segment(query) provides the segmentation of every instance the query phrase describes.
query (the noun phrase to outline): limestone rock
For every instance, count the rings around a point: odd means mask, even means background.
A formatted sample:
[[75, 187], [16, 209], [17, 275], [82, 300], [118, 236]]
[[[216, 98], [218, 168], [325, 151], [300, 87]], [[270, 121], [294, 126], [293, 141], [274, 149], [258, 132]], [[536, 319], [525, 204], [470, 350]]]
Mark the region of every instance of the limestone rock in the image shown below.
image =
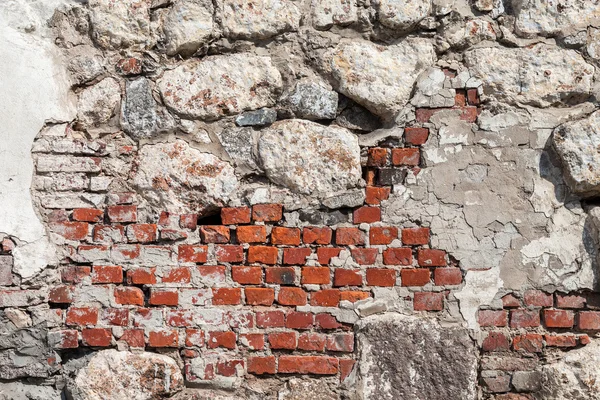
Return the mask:
[[351, 24], [357, 21], [357, 9], [355, 0], [313, 0], [311, 5], [313, 26], [318, 29], [328, 29], [334, 25], [346, 25]]
[[278, 394], [278, 400], [303, 400], [313, 398], [321, 400], [339, 400], [340, 396], [329, 389], [328, 387], [318, 380], [314, 379], [307, 380], [295, 379], [291, 379], [286, 383], [285, 387], [280, 390]]
[[152, 353], [142, 353], [136, 354], [129, 352], [121, 352], [112, 349], [98, 352], [92, 357], [86, 367], [79, 371], [70, 390], [75, 400], [117, 400], [126, 399], [147, 400], [168, 397], [183, 389], [183, 377], [179, 368], [173, 359], [164, 355]]
[[299, 82], [296, 86], [294, 90], [287, 99], [290, 105], [292, 110], [297, 117], [313, 120], [326, 119], [332, 119], [336, 117], [338, 102], [338, 96], [337, 92], [330, 90], [318, 83], [309, 81], [307, 82]]
[[413, 27], [424, 18], [429, 15], [431, 8], [431, 0], [413, 0], [409, 1], [401, 0], [377, 0], [376, 4], [379, 22], [386, 27], [397, 30], [407, 30]]
[[89, 0], [89, 7], [91, 11], [90, 15], [92, 26], [92, 37], [99, 46], [105, 49], [114, 49], [129, 48], [142, 50], [147, 47], [152, 47], [154, 41], [150, 25], [150, 8], [151, 0]]
[[138, 166], [133, 178], [133, 183], [150, 204], [162, 210], [177, 213], [203, 212], [214, 207], [224, 205], [239, 185], [232, 166], [213, 155], [191, 148], [184, 140], [177, 140], [172, 143], [163, 143], [143, 146], [139, 153]]
[[52, 386], [44, 386], [35, 384], [31, 384], [23, 382], [13, 381], [15, 382], [4, 382], [0, 384], [0, 400], [61, 400], [61, 392]]
[[358, 338], [359, 351], [358, 390], [362, 392], [365, 400], [408, 399], [452, 399], [471, 400], [476, 398], [477, 370], [477, 351], [466, 329], [442, 327], [436, 320], [396, 314], [385, 314], [366, 318], [359, 323]]
[[255, 144], [254, 137], [254, 131], [250, 128], [233, 128], [229, 129], [226, 129], [217, 133], [218, 138], [221, 144], [238, 169], [244, 172], [250, 172], [259, 170], [254, 157], [254, 148]]
[[157, 132], [157, 122], [156, 103], [152, 95], [152, 90], [150, 81], [144, 78], [140, 78], [135, 80], [127, 82], [126, 87], [125, 98], [122, 104], [121, 115], [121, 123], [123, 130], [136, 139], [147, 138], [151, 137]]
[[299, 9], [293, 0], [258, 0], [250, 2], [243, 0], [220, 0], [219, 5], [221, 13], [223, 34], [228, 38], [239, 39], [265, 39], [284, 32], [294, 31], [298, 30], [301, 14]]
[[564, 176], [566, 181], [574, 192], [586, 197], [600, 195], [600, 153], [598, 150], [600, 147], [600, 112], [596, 112], [585, 119], [566, 123], [558, 127], [553, 134], [553, 143], [554, 147], [561, 158], [564, 170]]
[[513, 49], [492, 47], [475, 49], [465, 53], [465, 60], [473, 76], [483, 81], [485, 93], [507, 103], [522, 103], [540, 107], [547, 107], [560, 104], [581, 101], [589, 97], [592, 85], [594, 67], [586, 62], [580, 54], [573, 50], [567, 50], [544, 44], [537, 44], [531, 48]]
[[79, 46], [73, 49], [72, 53], [74, 53], [72, 57], [69, 61], [68, 70], [74, 82], [79, 85], [89, 82], [100, 76], [104, 72], [104, 68], [102, 64], [102, 59], [101, 55], [96, 53], [91, 46]]
[[178, 0], [170, 10], [166, 17], [164, 25], [164, 29], [167, 45], [167, 55], [173, 55], [179, 53], [185, 56], [193, 54], [204, 44], [211, 38], [214, 28], [213, 17], [214, 9], [212, 1], [208, 0]]
[[282, 80], [279, 72], [272, 64], [268, 57], [261, 57], [248, 54], [234, 54], [232, 55], [208, 57], [200, 61], [189, 61], [165, 73], [158, 83], [158, 87], [165, 103], [168, 107], [184, 117], [200, 119], [213, 120], [229, 115], [275, 105], [276, 95], [282, 85]]
[[356, 40], [338, 45], [329, 59], [329, 66], [332, 75], [338, 84], [338, 91], [349, 97], [375, 114], [388, 118], [393, 117], [408, 101], [414, 84], [419, 74], [426, 68], [435, 62], [435, 52], [431, 42], [423, 39], [409, 39], [392, 46], [381, 46], [369, 42]]
[[78, 112], [77, 116], [80, 124], [85, 128], [93, 128], [107, 123], [115, 113], [121, 97], [121, 89], [117, 81], [112, 78], [106, 78], [100, 82], [82, 91], [79, 96], [78, 105]]
[[416, 107], [427, 107], [431, 108], [444, 107], [452, 107], [455, 103], [456, 90], [454, 89], [444, 87], [444, 82], [446, 81], [446, 77], [443, 71], [439, 68], [435, 68], [431, 67], [422, 73], [418, 78], [415, 92], [410, 102]]
[[587, 32], [586, 45], [586, 50], [588, 54], [592, 59], [596, 60], [600, 59], [600, 29], [590, 27]]
[[259, 139], [258, 148], [261, 163], [269, 179], [273, 182], [299, 193], [310, 194], [321, 197], [331, 193], [356, 187], [361, 183], [360, 150], [357, 137], [346, 129], [333, 126], [327, 127], [313, 122], [295, 119], [277, 122], [265, 130]]
[[576, 27], [586, 27], [594, 20], [600, 17], [600, 5], [596, 2], [584, 0], [576, 0], [557, 2], [550, 2], [542, 0], [512, 0], [512, 6], [515, 11], [516, 16], [515, 27], [517, 32], [526, 36], [530, 36], [538, 34], [546, 36], [554, 35], [564, 30]]

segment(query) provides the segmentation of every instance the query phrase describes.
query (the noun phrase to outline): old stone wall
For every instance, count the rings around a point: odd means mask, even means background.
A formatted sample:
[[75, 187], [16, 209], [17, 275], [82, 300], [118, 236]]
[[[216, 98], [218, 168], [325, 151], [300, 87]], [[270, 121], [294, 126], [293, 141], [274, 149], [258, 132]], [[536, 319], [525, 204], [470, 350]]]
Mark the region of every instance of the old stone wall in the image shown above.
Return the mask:
[[0, 7], [0, 161], [0, 399], [186, 399], [465, 400], [600, 399], [600, 291], [598, 284], [600, 225], [600, 114], [597, 110], [600, 6], [593, 0], [538, 1], [534, 0], [213, 0], [5, 0]]

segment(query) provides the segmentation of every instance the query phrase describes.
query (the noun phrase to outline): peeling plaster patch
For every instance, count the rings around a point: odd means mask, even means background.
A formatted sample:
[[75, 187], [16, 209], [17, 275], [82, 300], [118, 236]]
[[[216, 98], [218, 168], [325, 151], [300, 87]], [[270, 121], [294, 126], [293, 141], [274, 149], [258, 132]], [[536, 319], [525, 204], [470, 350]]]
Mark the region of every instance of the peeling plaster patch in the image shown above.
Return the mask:
[[17, 247], [13, 250], [14, 262], [13, 270], [23, 278], [26, 279], [33, 277], [44, 269], [47, 265], [59, 261], [56, 255], [57, 250], [53, 243], [50, 242], [46, 235], [39, 239], [29, 243]]
[[461, 291], [456, 293], [455, 296], [459, 301], [460, 311], [466, 321], [469, 328], [475, 330], [479, 330], [479, 326], [477, 318], [477, 312], [481, 306], [490, 305], [494, 299], [499, 289], [503, 287], [503, 282], [500, 276], [500, 268], [492, 268], [492, 269], [481, 271], [474, 270], [468, 271], [465, 277], [465, 285]]

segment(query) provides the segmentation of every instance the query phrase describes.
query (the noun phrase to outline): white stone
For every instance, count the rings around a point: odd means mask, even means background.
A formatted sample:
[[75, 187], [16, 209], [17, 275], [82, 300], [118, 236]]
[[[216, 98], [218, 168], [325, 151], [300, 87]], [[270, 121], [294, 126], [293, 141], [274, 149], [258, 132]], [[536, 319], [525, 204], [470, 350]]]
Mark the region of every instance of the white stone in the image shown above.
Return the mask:
[[445, 88], [444, 84], [446, 80], [446, 76], [440, 68], [432, 68], [434, 67], [428, 69], [419, 75], [416, 85], [416, 89], [410, 103], [416, 107], [426, 107], [430, 108], [447, 107], [454, 107], [456, 90], [454, 89]]
[[212, 1], [208, 0], [178, 0], [169, 11], [164, 22], [164, 28], [167, 44], [167, 55], [173, 55], [179, 53], [185, 55], [190, 55], [195, 52], [210, 39], [213, 34], [214, 27], [213, 18], [214, 9]]
[[588, 54], [591, 58], [596, 60], [600, 59], [600, 29], [590, 27], [588, 30], [587, 41], [586, 46], [586, 50]]
[[205, 153], [191, 147], [184, 140], [177, 140], [172, 143], [163, 143], [143, 146], [139, 153], [139, 165], [132, 182], [151, 205], [159, 209], [181, 214], [200, 212], [219, 206], [223, 206], [238, 187], [238, 182], [232, 166], [211, 154]]
[[431, 0], [413, 0], [409, 1], [403, 0], [376, 0], [375, 5], [377, 10], [379, 22], [383, 25], [389, 28], [399, 30], [407, 30], [413, 27], [424, 18], [429, 15], [431, 8]]
[[408, 101], [415, 82], [420, 73], [435, 62], [435, 52], [431, 42], [424, 39], [407, 39], [395, 45], [387, 46], [381, 46], [369, 42], [355, 40], [338, 45], [328, 58], [329, 68], [338, 85], [338, 90], [377, 115], [389, 118], [393, 117]]
[[268, 57], [261, 57], [248, 54], [234, 54], [230, 55], [208, 57], [200, 61], [189, 61], [165, 73], [157, 84], [166, 105], [180, 115], [194, 119], [202, 119], [213, 120], [228, 115], [275, 105], [276, 95], [282, 85], [282, 80], [279, 72], [272, 64]]
[[91, 358], [87, 366], [79, 371], [71, 387], [71, 391], [75, 400], [119, 400], [126, 399], [149, 400], [173, 395], [184, 388], [183, 377], [177, 364], [171, 357], [150, 352], [136, 353], [111, 349], [98, 352]]
[[529, 48], [516, 49], [512, 48], [490, 47], [479, 48], [465, 52], [465, 59], [472, 75], [484, 82], [484, 93], [493, 96], [499, 100], [517, 104], [522, 103], [542, 107], [557, 105], [564, 101], [585, 100], [590, 94], [594, 71], [594, 67], [586, 62], [580, 54], [573, 50], [568, 50], [544, 44], [539, 44]]
[[530, 36], [538, 34], [543, 35], [554, 35], [559, 33], [564, 30], [579, 27], [586, 27], [593, 21], [600, 17], [600, 4], [594, 1], [580, 0], [560, 1], [562, 2], [539, 0], [512, 0], [512, 6], [516, 14], [515, 28], [520, 35]]
[[107, 123], [115, 114], [121, 98], [121, 89], [117, 81], [112, 78], [106, 78], [95, 85], [83, 90], [79, 96], [78, 105], [78, 112], [77, 116], [80, 124], [85, 128], [93, 128]]
[[99, 46], [106, 49], [110, 49], [131, 48], [140, 50], [151, 47], [155, 42], [154, 37], [151, 31], [150, 14], [150, 8], [151, 0], [90, 0], [89, 4], [92, 27], [92, 37]]
[[53, 243], [49, 241], [47, 237], [44, 236], [36, 240], [16, 247], [13, 251], [14, 260], [13, 271], [18, 274], [24, 279], [28, 279], [36, 275], [44, 269], [47, 265], [57, 263], [58, 259], [56, 253], [56, 249]]
[[313, 122], [302, 120], [286, 120], [277, 122], [263, 132], [259, 139], [258, 146], [260, 161], [269, 179], [273, 182], [288, 188], [298, 193], [309, 194], [321, 197], [339, 191], [356, 187], [361, 183], [360, 152], [357, 137], [346, 129], [334, 126], [327, 127]]
[[284, 32], [294, 31], [298, 30], [301, 15], [300, 10], [293, 0], [257, 0], [250, 2], [243, 0], [219, 0], [218, 5], [220, 9], [222, 22], [221, 22], [224, 36], [235, 39], [265, 39]]
[[477, 331], [480, 329], [477, 316], [480, 306], [487, 306], [491, 305], [499, 289], [503, 288], [503, 282], [499, 275], [499, 268], [492, 268], [492, 269], [481, 271], [468, 271], [465, 277], [465, 284], [461, 290], [454, 295], [459, 301], [460, 312], [467, 323], [468, 328]]
[[335, 25], [347, 25], [357, 21], [357, 13], [356, 0], [312, 0], [312, 16], [313, 26], [318, 29], [327, 29]]
[[304, 82], [298, 82], [292, 93], [287, 98], [292, 110], [297, 117], [314, 120], [325, 119], [334, 119], [337, 113], [338, 101], [338, 93], [329, 89], [320, 83], [309, 81]]

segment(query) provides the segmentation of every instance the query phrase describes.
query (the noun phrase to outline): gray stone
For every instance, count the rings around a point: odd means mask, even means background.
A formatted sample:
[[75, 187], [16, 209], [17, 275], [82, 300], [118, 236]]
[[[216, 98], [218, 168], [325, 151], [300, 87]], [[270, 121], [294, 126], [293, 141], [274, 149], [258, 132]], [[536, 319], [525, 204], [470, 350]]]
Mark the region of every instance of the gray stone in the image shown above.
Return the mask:
[[272, 64], [270, 58], [257, 56], [245, 53], [219, 56], [212, 56], [199, 60], [191, 60], [184, 63], [172, 70], [166, 71], [158, 82], [158, 87], [166, 106], [182, 116], [192, 119], [216, 120], [224, 116], [275, 105], [276, 96], [282, 85], [282, 80], [279, 72]]
[[121, 109], [121, 123], [123, 130], [135, 139], [143, 139], [152, 137], [156, 134], [158, 129], [157, 122], [156, 103], [152, 95], [152, 89], [150, 81], [144, 78], [140, 78], [135, 80], [127, 82], [125, 96]]
[[221, 144], [238, 169], [246, 173], [259, 170], [255, 160], [254, 153], [255, 140], [254, 139], [254, 131], [250, 128], [232, 128], [228, 129], [224, 129], [216, 134]]
[[267, 108], [263, 108], [258, 110], [246, 112], [241, 114], [237, 116], [235, 121], [236, 125], [241, 126], [265, 126], [270, 125], [277, 120], [277, 112], [273, 109]]
[[358, 190], [347, 191], [336, 193], [329, 195], [322, 200], [322, 204], [326, 207], [330, 209], [336, 209], [344, 207], [355, 207], [359, 206], [363, 204], [365, 200], [365, 191], [361, 189], [356, 189]]
[[538, 371], [517, 371], [513, 373], [511, 381], [512, 385], [517, 392], [534, 392], [540, 390], [541, 380], [541, 373]]
[[466, 329], [458, 327], [443, 327], [435, 319], [393, 314], [384, 314], [365, 318], [358, 323], [357, 337], [359, 353], [357, 390], [362, 393], [365, 400], [408, 399], [452, 399], [471, 400], [476, 398], [478, 352]]
[[151, 0], [122, 0], [118, 1], [108, 0], [90, 0], [89, 4], [92, 27], [92, 37], [97, 45], [105, 49], [114, 49], [129, 48], [141, 50], [147, 47], [149, 48], [153, 46], [155, 39], [151, 31], [150, 14], [150, 8]]
[[292, 93], [288, 96], [287, 101], [290, 105], [292, 110], [297, 117], [313, 120], [326, 119], [334, 119], [336, 115], [338, 103], [338, 96], [337, 92], [328, 89], [319, 83], [307, 81], [308, 82], [299, 82]]
[[31, 384], [24, 382], [14, 381], [16, 382], [4, 382], [0, 383], [0, 400], [61, 400], [61, 392], [53, 387], [51, 386], [45, 386], [37, 384]]
[[80, 93], [77, 106], [78, 110], [77, 115], [78, 120], [81, 126], [85, 128], [93, 128], [108, 123], [114, 114], [121, 98], [121, 89], [117, 81], [112, 78], [107, 78], [92, 86], [85, 89]]
[[302, 209], [298, 211], [299, 213], [299, 219], [314, 225], [326, 225], [330, 226], [340, 223], [348, 222], [349, 218], [348, 214], [345, 214], [338, 210], [326, 211], [317, 210], [313, 209]]
[[379, 184], [387, 186], [392, 185], [399, 184], [403, 184], [405, 179], [407, 175], [407, 171], [403, 169], [393, 168], [382, 168], [378, 170], [378, 175], [377, 179]]
[[[68, 70], [75, 83], [80, 85], [92, 81], [104, 72], [104, 68], [102, 64], [102, 57], [99, 55], [94, 53], [94, 49], [86, 49], [89, 54], [80, 50], [81, 54], [73, 56], [69, 61]], [[79, 46], [75, 49], [79, 49], [85, 46]]]
[[311, 398], [322, 400], [339, 400], [340, 396], [332, 391], [324, 384], [320, 380], [314, 379], [309, 379], [305, 380], [296, 378], [294, 379], [290, 379], [278, 393], [278, 400], [303, 400]]
[[380, 128], [381, 124], [380, 120], [374, 115], [364, 108], [355, 104], [344, 109], [336, 119], [335, 122], [338, 125], [348, 129], [366, 132], [370, 132]]
[[553, 145], [561, 159], [563, 166], [563, 171], [566, 182], [574, 192], [584, 197], [600, 195], [600, 154], [598, 150], [600, 146], [600, 112], [595, 112], [585, 119], [569, 122], [560, 126], [554, 131], [552, 141]]
[[276, 123], [264, 130], [259, 139], [258, 150], [261, 165], [264, 169], [268, 178], [273, 182], [288, 188], [295, 192], [323, 197], [331, 193], [356, 187], [362, 182], [360, 162], [360, 150], [356, 136], [349, 131], [343, 128], [332, 126], [327, 127], [313, 122], [302, 120], [285, 120]]
[[97, 399], [112, 400], [131, 399], [148, 400], [169, 397], [183, 389], [183, 377], [177, 364], [173, 359], [164, 355], [152, 353], [133, 353], [125, 351], [111, 350], [99, 351], [92, 357], [86, 367], [80, 370], [69, 389], [75, 400], [93, 400]]
[[206, 44], [213, 34], [214, 26], [213, 20], [214, 8], [213, 4], [211, 0], [178, 0], [169, 11], [164, 22], [164, 30], [166, 38], [168, 55], [174, 55], [178, 53], [187, 56], [194, 54], [202, 45]]
[[257, 0], [250, 2], [243, 0], [219, 0], [217, 4], [220, 10], [222, 22], [223, 36], [235, 39], [265, 39], [284, 32], [294, 31], [298, 30], [301, 17], [301, 12], [293, 0]]

